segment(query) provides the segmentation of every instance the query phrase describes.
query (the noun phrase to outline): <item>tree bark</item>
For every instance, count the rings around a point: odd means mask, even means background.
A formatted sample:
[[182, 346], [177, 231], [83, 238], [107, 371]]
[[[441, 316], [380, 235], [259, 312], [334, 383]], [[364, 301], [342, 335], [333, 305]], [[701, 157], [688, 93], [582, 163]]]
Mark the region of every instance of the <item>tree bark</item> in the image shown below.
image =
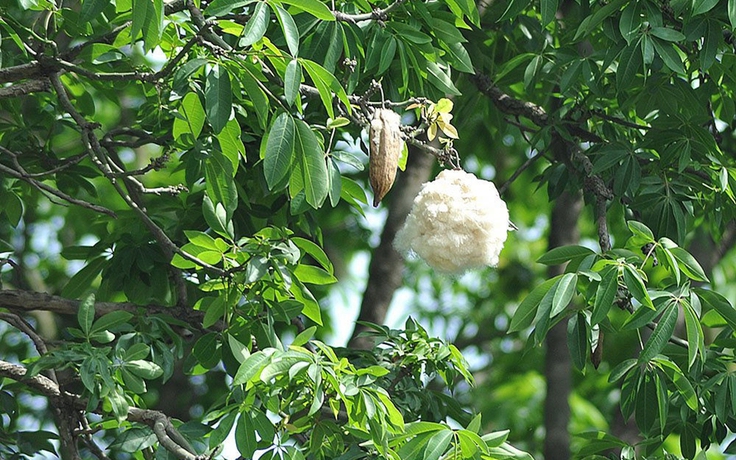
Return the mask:
[[[369, 277], [364, 293], [358, 320], [379, 324], [383, 323], [395, 291], [401, 285], [404, 263], [402, 257], [393, 247], [394, 237], [403, 224], [420, 189], [422, 184], [428, 180], [435, 160], [433, 157], [409, 145], [409, 155], [405, 171], [399, 174], [398, 180], [389, 194], [391, 198], [387, 217], [378, 247], [374, 250], [369, 267]], [[369, 349], [374, 345], [371, 339], [358, 335], [368, 328], [358, 323], [356, 325], [349, 343], [350, 348]]]
[[[572, 388], [571, 361], [567, 345], [567, 319], [552, 327], [546, 337], [546, 356], [545, 361], [546, 395], [544, 407], [544, 421], [546, 432], [544, 444], [544, 460], [568, 460], [570, 456], [570, 439], [568, 429], [570, 417], [569, 396]], [[579, 231], [576, 225], [584, 202], [579, 194], [574, 195], [564, 192], [556, 201], [552, 212], [549, 239], [549, 249], [579, 242]], [[549, 278], [564, 273], [564, 266], [551, 266], [549, 270]]]

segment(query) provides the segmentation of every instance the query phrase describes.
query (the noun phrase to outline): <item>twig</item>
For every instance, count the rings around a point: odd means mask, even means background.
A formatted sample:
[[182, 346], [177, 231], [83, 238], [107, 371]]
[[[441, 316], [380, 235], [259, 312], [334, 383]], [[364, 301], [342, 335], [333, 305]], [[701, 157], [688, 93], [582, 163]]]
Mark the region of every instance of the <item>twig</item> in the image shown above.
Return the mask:
[[499, 195], [503, 196], [505, 192], [516, 179], [537, 160], [545, 155], [547, 149], [539, 151], [535, 154], [527, 159], [512, 175], [502, 186], [498, 188]]
[[19, 330], [25, 334], [30, 338], [40, 355], [47, 354], [48, 350], [44, 341], [35, 331], [31, 325], [24, 319], [20, 316], [12, 313], [0, 312], [0, 318]]
[[337, 11], [333, 11], [336, 20], [339, 21], [354, 23], [371, 20], [382, 21], [388, 20], [388, 13], [407, 0], [397, 0], [384, 9], [377, 9], [369, 13], [357, 14], [353, 15], [344, 13]]
[[202, 13], [192, 0], [185, 0], [186, 7], [190, 13], [193, 22], [199, 29], [203, 31], [203, 37], [227, 52], [233, 48], [218, 35], [210, 31], [209, 26]]
[[635, 129], [648, 130], [652, 128], [647, 125], [642, 125], [635, 123], [616, 117], [609, 115], [605, 113], [601, 110], [593, 110], [589, 112], [593, 115], [608, 121], [627, 127]]
[[[93, 204], [83, 200], [78, 199], [64, 193], [59, 190], [52, 187], [31, 177], [24, 171], [17, 171], [4, 165], [0, 164], [0, 172], [3, 172], [9, 175], [27, 182], [43, 192], [46, 192], [60, 199], [81, 207], [116, 218], [117, 217], [115, 212], [105, 207]], [[0, 147], [0, 152], [7, 154], [8, 153], [13, 153], [1, 146]]]

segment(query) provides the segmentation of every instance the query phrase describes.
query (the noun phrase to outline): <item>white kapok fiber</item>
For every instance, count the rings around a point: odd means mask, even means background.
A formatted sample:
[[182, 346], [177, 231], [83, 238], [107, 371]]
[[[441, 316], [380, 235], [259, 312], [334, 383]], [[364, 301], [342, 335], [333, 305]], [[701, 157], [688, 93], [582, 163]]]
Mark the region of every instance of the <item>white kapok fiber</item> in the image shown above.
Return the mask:
[[509, 229], [509, 216], [507, 207], [493, 183], [478, 178], [474, 175], [461, 170], [443, 170], [433, 181], [423, 184], [403, 227], [397, 233], [394, 244], [398, 251], [406, 254], [415, 253], [435, 270], [449, 274], [460, 274], [468, 270], [489, 266], [496, 266]]

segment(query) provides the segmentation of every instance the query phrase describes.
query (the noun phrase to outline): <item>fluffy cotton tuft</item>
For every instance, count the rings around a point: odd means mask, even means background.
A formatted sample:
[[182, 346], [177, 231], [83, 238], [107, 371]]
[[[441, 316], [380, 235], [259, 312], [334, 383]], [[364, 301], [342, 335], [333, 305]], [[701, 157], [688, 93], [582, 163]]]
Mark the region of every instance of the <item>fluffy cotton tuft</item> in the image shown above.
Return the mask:
[[416, 254], [435, 270], [450, 274], [460, 274], [466, 270], [497, 265], [500, 252], [506, 239], [509, 226], [509, 216], [506, 204], [500, 197], [493, 183], [479, 179], [474, 175], [461, 170], [444, 170], [433, 181], [423, 184], [403, 227], [397, 233], [394, 244], [399, 252]]

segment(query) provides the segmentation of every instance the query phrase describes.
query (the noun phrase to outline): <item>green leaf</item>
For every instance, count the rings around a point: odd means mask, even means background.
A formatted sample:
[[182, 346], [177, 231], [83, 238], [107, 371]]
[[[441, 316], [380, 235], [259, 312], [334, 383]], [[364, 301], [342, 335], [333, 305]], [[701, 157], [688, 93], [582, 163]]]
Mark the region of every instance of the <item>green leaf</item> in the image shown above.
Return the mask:
[[143, 360], [133, 360], [125, 363], [124, 367], [129, 370], [133, 374], [145, 379], [154, 379], [163, 375], [163, 371], [161, 367], [155, 363]]
[[252, 380], [258, 376], [263, 368], [270, 359], [270, 355], [266, 354], [262, 351], [259, 351], [250, 355], [240, 366], [233, 380], [233, 385], [239, 385], [244, 384]]
[[695, 16], [706, 13], [713, 9], [717, 4], [719, 0], [693, 0], [692, 15]]
[[291, 345], [294, 347], [298, 346], [302, 346], [308, 342], [314, 335], [317, 329], [317, 326], [311, 326], [298, 334], [294, 339]]
[[634, 43], [624, 49], [620, 55], [618, 69], [616, 73], [616, 81], [617, 91], [620, 93], [634, 87], [634, 80], [638, 72], [642, 71], [643, 67], [643, 57], [638, 43]]
[[511, 0], [506, 2], [507, 6], [498, 21], [499, 22], [515, 18], [519, 14], [529, 5], [530, 1], [528, 0]]
[[224, 237], [230, 240], [234, 240], [234, 229], [232, 221], [228, 216], [225, 208], [222, 203], [214, 203], [210, 197], [205, 194], [203, 201], [202, 210], [205, 220], [212, 230]]
[[149, 427], [133, 427], [124, 431], [118, 436], [115, 439], [111, 446], [121, 450], [121, 451], [133, 453], [136, 452], [140, 452], [147, 448], [152, 446], [158, 442], [155, 434]]
[[707, 23], [706, 33], [703, 38], [703, 42], [700, 54], [701, 69], [706, 72], [714, 62], [715, 62], [719, 47], [723, 40], [720, 23], [710, 20]]
[[705, 351], [704, 336], [702, 327], [696, 313], [690, 305], [686, 304], [683, 308], [686, 330], [688, 346], [688, 370], [693, 366], [698, 356], [700, 356], [703, 360], [705, 357]]
[[643, 305], [651, 309], [655, 309], [650, 297], [646, 289], [646, 287], [642, 278], [638, 271], [629, 265], [625, 265], [623, 271], [623, 277], [625, 285], [634, 298], [640, 302]]
[[636, 406], [635, 419], [638, 427], [643, 433], [648, 434], [653, 425], [658, 413], [658, 406], [657, 391], [653, 373], [645, 372], [641, 376], [635, 398], [636, 402]]
[[329, 41], [329, 45], [327, 49], [323, 63], [324, 67], [330, 72], [334, 73], [336, 69], [338, 61], [342, 55], [345, 48], [343, 41], [344, 35], [343, 25], [337, 22], [328, 27], [331, 31]]
[[326, 5], [318, 0], [278, 0], [282, 3], [288, 4], [308, 13], [320, 20], [327, 21], [335, 21], [335, 17]]
[[309, 289], [305, 286], [297, 279], [293, 281], [290, 291], [294, 296], [294, 298], [303, 304], [302, 313], [307, 317], [319, 325], [322, 325], [321, 312], [320, 306]]
[[456, 88], [449, 75], [442, 70], [437, 63], [430, 61], [426, 61], [426, 69], [428, 73], [427, 80], [444, 93], [456, 96], [460, 96], [461, 92]]
[[559, 0], [540, 0], [540, 6], [542, 23], [543, 28], [545, 26], [554, 20], [558, 9]]
[[241, 129], [236, 118], [229, 119], [223, 129], [217, 136], [218, 142], [223, 155], [230, 161], [231, 167], [233, 178], [237, 172], [238, 167], [241, 158], [245, 159], [246, 152], [245, 147], [241, 138]]
[[561, 312], [565, 310], [570, 303], [576, 291], [577, 275], [572, 273], [565, 273], [556, 283], [554, 295], [552, 301], [552, 308], [550, 313], [550, 317], [554, 317]]
[[126, 323], [133, 317], [133, 314], [126, 311], [118, 310], [106, 314], [93, 323], [89, 332], [90, 336], [99, 332], [112, 329], [118, 325]]
[[284, 180], [290, 172], [292, 160], [294, 153], [295, 136], [296, 128], [294, 120], [288, 113], [281, 113], [274, 121], [269, 132], [268, 139], [266, 145], [264, 163], [264, 173], [268, 186], [270, 190], [282, 186]]
[[126, 392], [131, 392], [137, 394], [142, 394], [147, 391], [145, 381], [141, 377], [134, 374], [127, 368], [123, 366], [119, 369], [123, 379], [123, 383], [125, 386]]
[[62, 292], [62, 296], [68, 298], [78, 298], [86, 292], [101, 272], [109, 263], [105, 257], [96, 257], [90, 261], [68, 281]]
[[699, 409], [699, 404], [697, 395], [691, 383], [676, 364], [664, 356], [659, 358], [655, 358], [653, 362], [657, 364], [664, 371], [668, 378], [672, 381], [685, 402], [690, 409], [697, 412]]
[[323, 285], [335, 283], [337, 280], [334, 276], [321, 268], [309, 265], [299, 264], [293, 271], [294, 275], [302, 282], [306, 284]]
[[247, 94], [247, 95], [251, 102], [261, 128], [265, 129], [268, 124], [269, 114], [269, 107], [270, 107], [268, 98], [263, 90], [259, 85], [258, 80], [246, 68], [246, 71], [240, 74], [241, 79], [241, 83]]
[[245, 47], [251, 46], [262, 38], [266, 31], [268, 24], [270, 13], [266, 2], [258, 2], [256, 5], [252, 15], [246, 24], [240, 42], [240, 46]]
[[580, 313], [571, 317], [568, 323], [567, 328], [568, 347], [571, 355], [572, 361], [576, 368], [581, 370], [585, 368], [587, 354], [589, 347], [587, 326], [584, 314]]
[[296, 134], [294, 142], [294, 150], [296, 157], [296, 161], [300, 162], [304, 188], [306, 195], [306, 200], [313, 208], [317, 209], [321, 207], [329, 192], [328, 183], [328, 173], [326, 164], [324, 151], [316, 137], [308, 125], [303, 120], [296, 120]]
[[446, 59], [452, 64], [452, 68], [458, 71], [466, 73], [474, 73], [474, 68], [473, 63], [467, 50], [463, 44], [459, 42], [451, 42], [449, 43], [443, 43], [443, 47], [447, 52]]
[[608, 381], [610, 383], [615, 383], [625, 375], [633, 368], [637, 365], [636, 359], [631, 358], [623, 361], [612, 370], [609, 376]]
[[106, 7], [110, 4], [110, 0], [85, 0], [81, 8], [79, 16], [79, 23], [86, 23], [98, 17]]
[[668, 43], [661, 43], [656, 39], [652, 41], [655, 49], [667, 67], [676, 73], [683, 74], [685, 73], [685, 69], [683, 65], [682, 60], [676, 49], [675, 45]]
[[519, 305], [514, 314], [510, 324], [508, 332], [515, 332], [526, 328], [531, 325], [540, 302], [560, 277], [556, 277], [546, 281], [538, 286], [529, 293]]
[[674, 247], [669, 249], [671, 253], [678, 262], [678, 266], [681, 272], [693, 280], [707, 282], [709, 281], [704, 271], [698, 262], [690, 253], [679, 247]]
[[575, 245], [570, 245], [568, 246], [564, 246], [551, 249], [537, 260], [537, 263], [541, 263], [547, 265], [559, 265], [574, 259], [583, 257], [596, 253], [587, 247]]
[[205, 163], [205, 188], [207, 195], [212, 199], [213, 203], [220, 203], [224, 206], [228, 219], [232, 217], [233, 213], [238, 205], [238, 200], [237, 187], [235, 182], [231, 164], [228, 159], [218, 152], [214, 150], [207, 159]]
[[227, 123], [230, 117], [232, 109], [232, 89], [229, 74], [223, 66], [215, 65], [207, 76], [205, 88], [205, 103], [206, 112], [209, 123], [212, 127], [215, 134], [219, 134], [223, 129]]
[[[0, 192], [0, 202], [2, 202], [0, 208], [5, 214], [12, 227], [17, 228], [24, 213], [24, 207], [22, 199], [17, 194], [7, 190], [6, 193]], [[0, 53], [0, 59], [2, 56]]]
[[379, 64], [377, 72], [377, 76], [383, 74], [391, 65], [395, 56], [397, 47], [397, 42], [395, 38], [389, 37], [384, 43], [380, 55]]
[[333, 158], [329, 158], [327, 162], [328, 174], [328, 188], [329, 186], [328, 196], [332, 207], [336, 207], [339, 202], [342, 189], [342, 177], [338, 166]]
[[639, 357], [639, 363], [646, 363], [650, 361], [662, 351], [672, 336], [677, 323], [678, 311], [678, 306], [673, 303], [665, 309], [650, 337], [647, 341]]
[[330, 118], [335, 118], [333, 104], [332, 106], [333, 92], [347, 109], [350, 113], [351, 106], [346, 93], [335, 76], [323, 67], [313, 61], [305, 60], [299, 60], [319, 91], [320, 97], [325, 107]]
[[80, 327], [86, 337], [90, 335], [91, 328], [94, 321], [95, 313], [94, 302], [95, 304], [95, 296], [93, 292], [80, 301], [77, 314], [77, 320]]
[[449, 445], [453, 438], [453, 431], [449, 429], [444, 429], [432, 435], [427, 442], [426, 449], [424, 452], [423, 460], [438, 460], [446, 452]]
[[403, 460], [416, 460], [425, 458], [423, 455], [426, 448], [428, 440], [434, 435], [430, 432], [425, 432], [417, 435], [400, 447], [397, 453], [398, 457]]
[[630, 2], [623, 10], [619, 22], [619, 30], [629, 46], [636, 37], [637, 33], [641, 27], [641, 23], [639, 15], [639, 6], [638, 2]]
[[314, 242], [301, 237], [293, 237], [291, 240], [299, 249], [308, 254], [324, 268], [330, 275], [334, 274], [334, 268], [328, 257], [322, 248]]
[[179, 140], [185, 134], [189, 134], [193, 137], [188, 145], [193, 145], [193, 141], [199, 137], [205, 122], [205, 112], [203, 107], [197, 94], [193, 92], [189, 92], [184, 97], [178, 111], [181, 116], [174, 119], [173, 132], [174, 139]]
[[213, 298], [211, 302], [206, 303], [206, 311], [202, 323], [203, 327], [208, 328], [215, 324], [219, 321], [222, 320], [227, 310], [227, 306], [226, 299], [221, 296]]
[[729, 21], [732, 29], [736, 28], [736, 0], [728, 0], [727, 7]]
[[197, 341], [192, 349], [192, 353], [199, 363], [206, 369], [211, 369], [219, 363], [221, 354], [220, 346], [217, 334], [211, 332], [204, 335]]
[[241, 412], [235, 427], [235, 441], [238, 451], [243, 458], [249, 459], [253, 457], [258, 447], [255, 429], [252, 424], [250, 412], [246, 411], [247, 412]]
[[596, 11], [592, 15], [587, 17], [582, 21], [575, 34], [573, 41], [577, 41], [586, 36], [594, 30], [607, 18], [614, 16], [617, 11], [623, 6], [627, 4], [629, 0], [614, 0], [612, 1]]
[[302, 78], [302, 72], [301, 65], [297, 59], [292, 59], [287, 65], [285, 70], [284, 85], [284, 96], [288, 104], [293, 106], [299, 99], [300, 94], [299, 91]]
[[618, 270], [611, 268], [604, 273], [600, 282], [596, 290], [595, 299], [592, 312], [591, 321], [592, 326], [598, 324], [605, 319], [615, 299], [618, 288]]
[[386, 23], [387, 28], [392, 29], [397, 37], [401, 37], [401, 40], [405, 42], [410, 42], [419, 45], [424, 45], [432, 42], [432, 37], [420, 31], [418, 27], [407, 23], [395, 21], [390, 21]]
[[651, 35], [652, 35], [666, 41], [671, 42], [681, 41], [686, 39], [686, 36], [680, 32], [672, 28], [666, 27], [653, 27], [650, 31]]
[[730, 326], [732, 330], [736, 331], [736, 310], [727, 299], [720, 294], [716, 292], [699, 288], [696, 288], [695, 291], [699, 298], [710, 308], [716, 311], [726, 322]]
[[298, 55], [299, 49], [299, 40], [300, 34], [298, 28], [291, 15], [279, 5], [275, 3], [271, 4], [274, 9], [279, 22], [283, 31], [287, 46], [291, 55], [295, 57]]
[[224, 417], [220, 421], [215, 429], [210, 433], [209, 440], [209, 445], [214, 446], [218, 446], [222, 444], [231, 432], [238, 414], [238, 411], [231, 411]]
[[139, 342], [133, 345], [127, 349], [123, 358], [124, 361], [129, 361], [134, 360], [145, 359], [149, 355], [150, 351], [150, 347], [148, 344]]
[[214, 0], [213, 2], [209, 3], [204, 11], [205, 16], [222, 16], [230, 13], [233, 9], [240, 8], [251, 3], [253, 3], [258, 0]]

